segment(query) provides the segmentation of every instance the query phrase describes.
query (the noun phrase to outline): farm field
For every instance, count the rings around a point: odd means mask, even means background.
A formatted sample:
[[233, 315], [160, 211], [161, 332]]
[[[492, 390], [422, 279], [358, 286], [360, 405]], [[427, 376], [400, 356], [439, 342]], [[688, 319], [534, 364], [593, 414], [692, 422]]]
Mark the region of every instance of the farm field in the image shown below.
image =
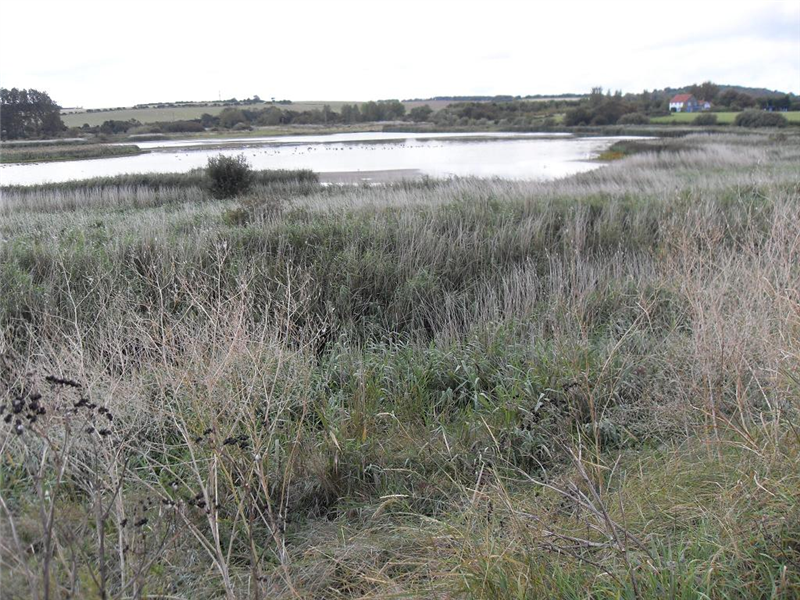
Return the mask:
[[[105, 110], [97, 112], [85, 112], [61, 114], [64, 124], [69, 127], [79, 127], [86, 123], [92, 126], [100, 125], [105, 121], [110, 119], [123, 121], [135, 119], [144, 124], [161, 121], [171, 121], [199, 119], [203, 113], [218, 115], [226, 106], [198, 106], [186, 106], [158, 108], [131, 108], [119, 110]], [[339, 112], [342, 105], [355, 103], [360, 105], [362, 101], [298, 101], [291, 104], [267, 103], [247, 105], [230, 105], [239, 108], [259, 109], [270, 106], [275, 106], [281, 109], [301, 112], [309, 110], [321, 110], [327, 103], [334, 111]], [[426, 103], [406, 103], [409, 109]], [[432, 108], [436, 108], [432, 104], [440, 104], [445, 107], [449, 102], [430, 103]]]
[[261, 171], [239, 197], [221, 197], [210, 172], [138, 175], [2, 190], [0, 205], [0, 575], [3, 598], [54, 598], [401, 598], [796, 598], [800, 593], [800, 262], [800, 135], [790, 127], [781, 138], [748, 130], [643, 140], [627, 145], [626, 156], [592, 172], [541, 182], [469, 179], [402, 181], [380, 186], [323, 186], [310, 171]]
[[[705, 113], [674, 113], [668, 116], [658, 117], [651, 118], [651, 123], [658, 124], [688, 124], [692, 123], [698, 114], [707, 114]], [[716, 115], [719, 124], [733, 124], [738, 112], [719, 112], [717, 113], [707, 113]], [[791, 123], [800, 123], [800, 111], [780, 113]]]
[[[191, 105], [185, 106], [158, 108], [131, 108], [119, 110], [109, 110], [62, 114], [62, 121], [69, 127], [78, 127], [86, 123], [92, 126], [100, 125], [105, 121], [110, 119], [119, 120], [128, 120], [135, 119], [144, 124], [153, 122], [164, 121], [190, 120], [200, 118], [202, 114], [207, 113], [214, 115], [219, 114], [226, 106], [214, 106]], [[279, 108], [300, 111], [319, 109], [328, 103], [335, 111], [348, 102], [340, 101], [323, 102], [310, 101], [288, 104], [273, 104]], [[274, 105], [271, 103], [247, 105], [230, 105], [239, 108], [262, 108]]]

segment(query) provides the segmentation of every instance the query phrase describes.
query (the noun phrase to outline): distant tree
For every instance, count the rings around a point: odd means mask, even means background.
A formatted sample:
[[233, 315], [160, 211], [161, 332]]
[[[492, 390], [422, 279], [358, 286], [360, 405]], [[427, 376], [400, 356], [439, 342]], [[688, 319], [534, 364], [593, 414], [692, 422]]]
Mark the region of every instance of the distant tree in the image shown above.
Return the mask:
[[222, 110], [218, 116], [220, 126], [226, 128], [232, 128], [239, 123], [247, 123], [248, 121], [243, 111], [239, 108], [227, 107]]
[[759, 110], [747, 110], [737, 115], [734, 122], [736, 126], [747, 127], [786, 127], [788, 123], [787, 119], [782, 114], [771, 112], [767, 112]]
[[412, 120], [416, 122], [420, 122], [427, 121], [433, 112], [433, 110], [429, 105], [425, 104], [425, 105], [412, 108], [409, 112], [409, 116]]
[[565, 126], [570, 126], [589, 125], [593, 118], [592, 112], [588, 107], [580, 106], [569, 110], [567, 110], [564, 116], [563, 122]]
[[716, 100], [720, 90], [719, 86], [710, 81], [706, 81], [701, 84], [694, 84], [688, 88], [688, 92], [695, 96], [696, 99], [710, 102], [714, 102]]
[[273, 126], [281, 124], [283, 120], [283, 111], [275, 106], [270, 106], [260, 111], [259, 110], [256, 122], [260, 125]]
[[759, 107], [763, 109], [780, 110], [786, 111], [791, 110], [792, 104], [792, 97], [788, 94], [780, 96], [771, 96], [759, 98], [758, 103]]
[[369, 122], [379, 121], [383, 120], [383, 114], [380, 106], [375, 101], [368, 101], [370, 102], [363, 103], [360, 110], [361, 114], [361, 120]]
[[34, 138], [57, 135], [66, 129], [60, 115], [60, 106], [51, 99], [47, 93], [33, 89], [25, 90], [0, 88], [0, 129], [4, 139]]
[[599, 106], [604, 100], [603, 89], [600, 85], [592, 88], [589, 98], [589, 102], [590, 106], [595, 107]]
[[395, 100], [387, 100], [378, 102], [379, 108], [380, 106], [381, 120], [393, 120], [401, 118], [405, 115], [406, 109], [404, 105], [398, 100], [394, 99]]
[[729, 108], [738, 111], [755, 106], [756, 102], [754, 98], [748, 94], [731, 89], [729, 89], [719, 94], [717, 100], [718, 104]]
[[361, 120], [361, 116], [359, 108], [356, 104], [346, 104], [341, 107], [340, 113], [342, 121], [346, 123], [353, 123], [357, 122]]
[[635, 106], [623, 99], [622, 93], [618, 91], [612, 95], [610, 92], [604, 95], [601, 88], [597, 87], [592, 89], [589, 99], [578, 106], [566, 111], [563, 124], [567, 126], [588, 125], [594, 125], [598, 126], [616, 124], [623, 115], [635, 112]]
[[203, 113], [200, 118], [200, 121], [203, 126], [209, 128], [218, 125], [219, 121], [218, 117], [215, 116], [208, 113]]
[[130, 129], [135, 126], [142, 125], [139, 121], [133, 119], [128, 121], [116, 120], [107, 120], [102, 123], [99, 130], [101, 133], [109, 135], [123, 133], [127, 132]]

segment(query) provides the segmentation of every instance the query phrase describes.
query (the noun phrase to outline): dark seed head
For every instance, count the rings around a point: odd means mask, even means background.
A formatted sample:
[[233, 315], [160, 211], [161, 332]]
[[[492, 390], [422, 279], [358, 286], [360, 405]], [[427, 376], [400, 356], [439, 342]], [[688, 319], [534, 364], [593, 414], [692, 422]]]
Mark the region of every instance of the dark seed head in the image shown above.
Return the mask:
[[60, 385], [77, 388], [81, 387], [80, 383], [76, 381], [51, 375], [49, 375], [44, 378], [48, 382], [55, 385]]

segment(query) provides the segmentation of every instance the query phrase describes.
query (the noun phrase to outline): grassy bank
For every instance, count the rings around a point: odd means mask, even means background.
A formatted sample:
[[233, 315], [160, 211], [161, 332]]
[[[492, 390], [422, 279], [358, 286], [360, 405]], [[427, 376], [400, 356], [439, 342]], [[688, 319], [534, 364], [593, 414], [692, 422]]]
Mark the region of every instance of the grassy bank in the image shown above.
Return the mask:
[[34, 595], [197, 598], [400, 597], [792, 598], [800, 592], [800, 437], [795, 426], [800, 395], [800, 234], [800, 138], [753, 135], [698, 135], [644, 142], [637, 152], [594, 172], [552, 182], [428, 181], [373, 187], [323, 187], [302, 176], [294, 184], [265, 180], [240, 201], [214, 201], [200, 185], [135, 181], [3, 191], [0, 207], [1, 418], [0, 423], [0, 580], [10, 597]]
[[[661, 117], [653, 117], [649, 120], [655, 124], [691, 124], [698, 115], [707, 113], [673, 113], [669, 115]], [[718, 124], [728, 125], [733, 124], [739, 112], [715, 112], [710, 114], [716, 115]], [[779, 112], [791, 123], [800, 123], [800, 112], [795, 111], [793, 112]]]
[[28, 147], [3, 145], [0, 149], [0, 164], [35, 162], [45, 162], [62, 161], [138, 155], [145, 152], [136, 146], [121, 146], [101, 144], [81, 144], [32, 145]]

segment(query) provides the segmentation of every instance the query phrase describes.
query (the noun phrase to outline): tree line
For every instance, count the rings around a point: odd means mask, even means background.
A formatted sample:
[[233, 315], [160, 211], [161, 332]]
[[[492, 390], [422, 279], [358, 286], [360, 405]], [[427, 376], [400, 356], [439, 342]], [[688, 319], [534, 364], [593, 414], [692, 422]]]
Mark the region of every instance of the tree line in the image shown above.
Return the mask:
[[34, 89], [0, 88], [0, 138], [5, 139], [18, 139], [50, 137], [58, 135], [66, 129], [60, 115], [61, 107], [51, 99], [48, 94]]
[[649, 122], [649, 117], [669, 115], [669, 102], [677, 93], [690, 93], [700, 101], [710, 102], [712, 112], [738, 112], [756, 109], [781, 111], [788, 110], [800, 110], [800, 98], [791, 94], [767, 94], [756, 96], [747, 92], [729, 87], [725, 88], [709, 81], [698, 84], [694, 84], [682, 89], [645, 90], [640, 94], [605, 91], [600, 87], [593, 88], [588, 98], [566, 112], [562, 123], [567, 126], [629, 124], [643, 124]]
[[[334, 124], [402, 120], [406, 115], [406, 108], [399, 100], [368, 101], [361, 104], [344, 104], [337, 113], [327, 104], [320, 109], [300, 111], [274, 106], [255, 108], [225, 107], [218, 115], [206, 113], [201, 116], [200, 121], [205, 127], [218, 127], [231, 129], [252, 126], [269, 126], [299, 124]], [[426, 113], [412, 110], [409, 115], [410, 119], [422, 116]]]

